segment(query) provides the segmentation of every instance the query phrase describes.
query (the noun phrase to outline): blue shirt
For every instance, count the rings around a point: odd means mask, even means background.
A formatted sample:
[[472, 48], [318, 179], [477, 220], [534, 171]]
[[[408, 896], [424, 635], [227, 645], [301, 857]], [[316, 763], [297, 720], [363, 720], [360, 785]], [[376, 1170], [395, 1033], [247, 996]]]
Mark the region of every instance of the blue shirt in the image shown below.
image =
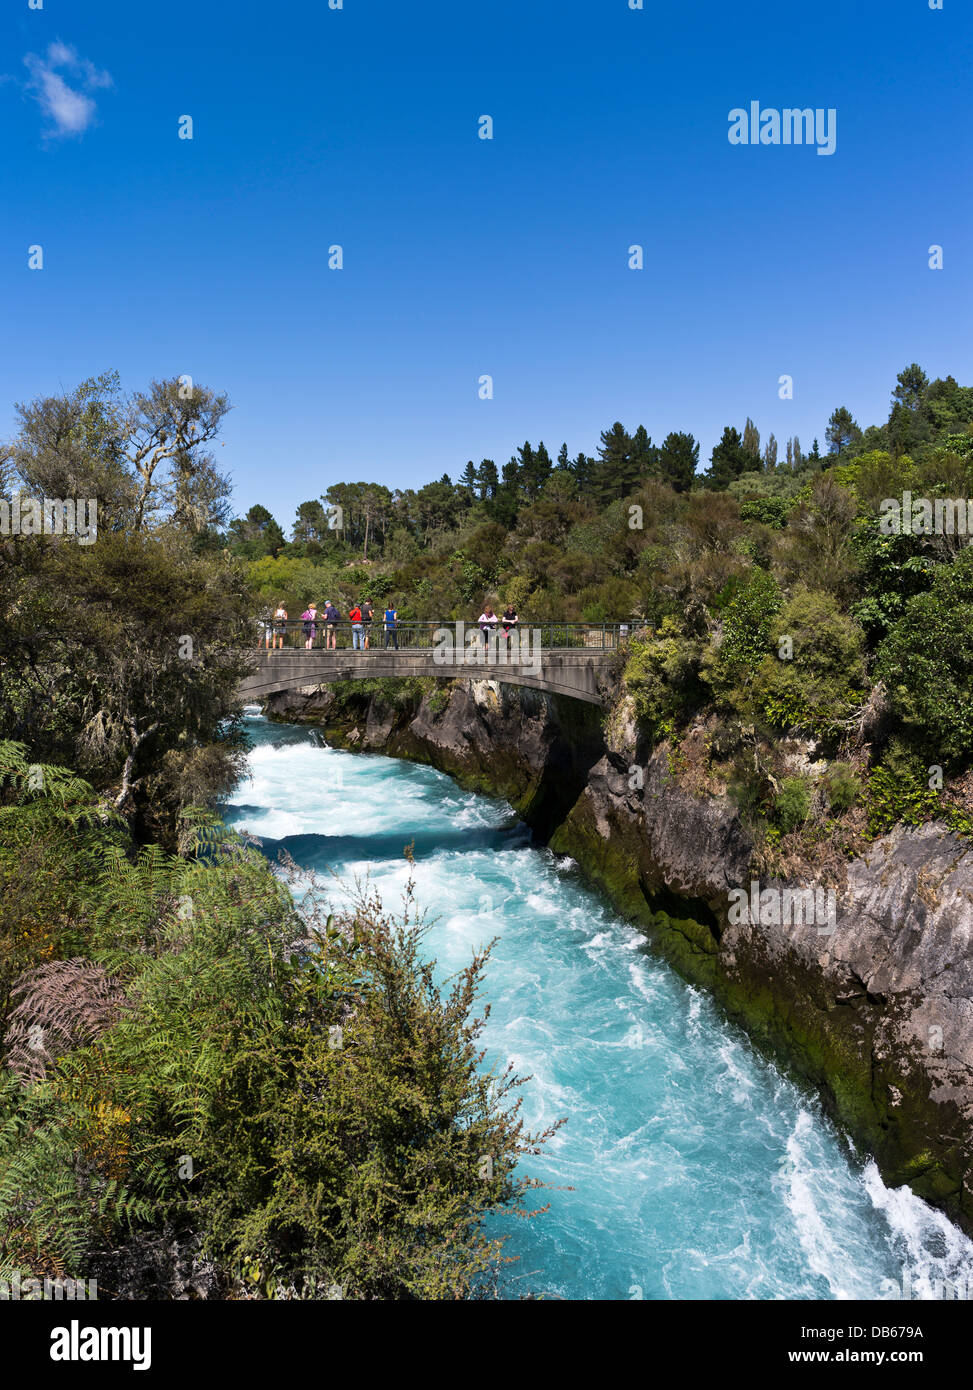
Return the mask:
[[384, 621], [388, 628], [393, 629], [396, 627], [396, 610], [392, 609], [386, 609], [384, 613]]

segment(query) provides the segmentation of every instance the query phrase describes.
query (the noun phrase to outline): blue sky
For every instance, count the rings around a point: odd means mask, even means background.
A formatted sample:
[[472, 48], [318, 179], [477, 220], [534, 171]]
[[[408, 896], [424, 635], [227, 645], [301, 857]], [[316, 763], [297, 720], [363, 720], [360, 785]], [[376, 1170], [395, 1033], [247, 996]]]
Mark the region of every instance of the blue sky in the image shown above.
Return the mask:
[[[910, 361], [973, 385], [971, 7], [962, 0], [868, 0], [796, 4], [656, 3], [634, 12], [625, 0], [498, 0], [482, 6], [443, 0], [347, 0], [335, 11], [323, 0], [201, 0], [191, 5], [125, 0], [9, 0], [4, 8], [0, 92], [5, 154], [0, 182], [0, 435], [13, 427], [12, 403], [117, 367], [127, 387], [183, 372], [229, 393], [234, 404], [218, 460], [233, 473], [237, 510], [262, 500], [289, 530], [296, 504], [342, 479], [414, 486], [488, 456], [501, 465], [525, 438], [593, 453], [603, 427], [644, 423], [656, 441], [675, 428], [695, 433], [706, 460], [724, 425], [752, 416], [764, 436], [798, 434], [806, 451], [836, 404], [846, 404], [862, 425], [885, 418], [896, 373]], [[765, 107], [836, 108], [837, 151], [729, 144], [728, 112], [757, 100]], [[44, 246], [44, 270], [27, 270], [27, 246]], [[645, 246], [645, 269], [628, 269], [630, 244]], [[944, 270], [928, 269], [930, 244], [944, 246]], [[344, 269], [328, 270], [328, 246], [343, 246]], [[480, 115], [494, 117], [494, 140], [477, 138]], [[494, 377], [494, 400], [477, 398], [480, 375]], [[778, 377], [793, 376], [794, 400], [778, 399]], [[192, 115], [194, 140], [178, 139], [178, 119]]]

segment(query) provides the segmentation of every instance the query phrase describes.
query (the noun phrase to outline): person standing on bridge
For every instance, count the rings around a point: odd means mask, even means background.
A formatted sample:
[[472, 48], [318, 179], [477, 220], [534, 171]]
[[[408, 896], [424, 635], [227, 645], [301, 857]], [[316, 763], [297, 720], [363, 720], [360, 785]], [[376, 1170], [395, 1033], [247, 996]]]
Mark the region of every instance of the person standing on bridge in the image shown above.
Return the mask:
[[370, 644], [370, 635], [373, 618], [373, 606], [370, 600], [366, 599], [361, 605], [362, 618], [364, 631], [364, 649], [368, 651]]
[[391, 644], [397, 652], [398, 648], [397, 621], [397, 611], [389, 599], [384, 614], [385, 646], [387, 650]]
[[500, 619], [502, 631], [509, 648], [511, 632], [515, 629], [518, 622], [518, 615], [515, 607], [512, 603], [508, 603]]
[[350, 609], [349, 616], [352, 626], [353, 650], [364, 650], [363, 640], [362, 612], [360, 607], [356, 604]]
[[326, 648], [336, 650], [337, 646], [337, 626], [340, 619], [340, 612], [330, 601], [326, 601], [324, 615], [326, 626]]
[[305, 640], [305, 650], [311, 650], [317, 633], [317, 607], [312, 601], [301, 616]]
[[273, 649], [283, 649], [284, 639], [287, 629], [288, 614], [282, 600], [274, 612], [272, 624], [273, 634]]
[[478, 623], [485, 643], [489, 640], [497, 625], [497, 618], [494, 613], [491, 605], [486, 604], [483, 612], [478, 619]]

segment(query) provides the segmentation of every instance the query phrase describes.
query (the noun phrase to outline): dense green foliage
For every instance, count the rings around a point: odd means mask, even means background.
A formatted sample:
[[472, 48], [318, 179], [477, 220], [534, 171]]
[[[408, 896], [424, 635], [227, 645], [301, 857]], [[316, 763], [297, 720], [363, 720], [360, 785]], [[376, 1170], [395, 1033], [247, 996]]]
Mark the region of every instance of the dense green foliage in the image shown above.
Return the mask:
[[97, 502], [97, 538], [83, 544], [72, 536], [7, 535], [0, 537], [0, 732], [29, 746], [34, 759], [73, 767], [124, 811], [139, 835], [175, 844], [184, 810], [226, 790], [240, 774], [240, 743], [233, 721], [235, 687], [246, 668], [257, 609], [243, 563], [223, 551], [203, 548], [209, 528], [224, 521], [226, 484], [203, 449], [228, 408], [226, 400], [199, 386], [183, 399], [178, 382], [153, 383], [151, 390], [123, 400], [116, 378], [108, 374], [69, 393], [20, 406], [21, 430], [7, 450], [0, 488], [5, 505], [19, 497], [92, 498]]
[[973, 747], [973, 601], [973, 549], [962, 550], [952, 564], [936, 567], [930, 591], [910, 597], [879, 648], [875, 673], [886, 682], [894, 708], [915, 738], [928, 740], [932, 751], [939, 751], [945, 759], [963, 756]]
[[[762, 441], [753, 420], [725, 428], [702, 474], [693, 435], [670, 433], [659, 447], [641, 425], [631, 434], [618, 421], [603, 433], [597, 458], [524, 443], [502, 469], [469, 461], [455, 485], [447, 476], [418, 490], [398, 492], [367, 483], [335, 485], [321, 500], [301, 505], [289, 544], [268, 541], [249, 572], [265, 609], [282, 596], [297, 614], [309, 597], [330, 598], [343, 610], [360, 597], [392, 598], [404, 619], [470, 619], [486, 603], [513, 602], [526, 622], [628, 620], [633, 626], [626, 677], [643, 730], [650, 738], [677, 737], [696, 719], [717, 719], [709, 734], [712, 759], [726, 763], [734, 793], [783, 831], [776, 805], [781, 780], [766, 752], [785, 735], [809, 738], [850, 770], [814, 792], [819, 815], [845, 815], [861, 802], [884, 798], [879, 776], [871, 797], [866, 762], [876, 775], [890, 737], [905, 741], [926, 768], [941, 765], [954, 783], [973, 757], [973, 574], [965, 534], [887, 524], [889, 508], [904, 498], [963, 499], [973, 495], [973, 390], [950, 377], [932, 381], [913, 363], [895, 381], [887, 422], [862, 428], [845, 405], [834, 409], [823, 432], [830, 452], [803, 451], [798, 439]], [[267, 528], [269, 513], [257, 507], [252, 523]], [[936, 793], [922, 804], [946, 814]], [[742, 756], [753, 739], [766, 751]]]
[[[0, 1277], [98, 1279], [102, 1296], [454, 1298], [494, 1289], [503, 1264], [502, 1245], [484, 1233], [483, 1216], [519, 1202], [531, 1184], [513, 1169], [546, 1136], [525, 1134], [517, 1115], [517, 1076], [483, 1074], [475, 1008], [486, 950], [441, 991], [421, 950], [425, 929], [410, 899], [394, 921], [369, 897], [333, 918], [322, 916], [320, 888], [300, 880], [301, 903], [258, 854], [224, 832], [209, 807], [237, 781], [245, 762], [235, 689], [250, 663], [260, 603], [245, 561], [282, 538], [260, 508], [225, 532], [227, 484], [205, 451], [229, 405], [223, 396], [173, 379], [126, 398], [111, 373], [65, 394], [21, 406], [18, 436], [0, 452], [0, 497], [6, 519], [27, 498], [95, 499], [98, 536], [0, 532]], [[488, 533], [463, 559], [462, 581], [471, 592], [495, 548]], [[317, 568], [310, 557], [297, 556], [295, 583]]]
[[0, 1082], [0, 1277], [97, 1277], [110, 1290], [120, 1247], [156, 1232], [211, 1262], [212, 1294], [236, 1296], [252, 1285], [264, 1294], [380, 1298], [465, 1296], [500, 1267], [502, 1246], [482, 1233], [482, 1215], [517, 1202], [530, 1183], [512, 1175], [516, 1159], [543, 1139], [524, 1133], [512, 1103], [519, 1079], [481, 1073], [474, 1007], [487, 951], [480, 952], [441, 995], [420, 949], [425, 928], [410, 899], [396, 922], [365, 896], [342, 916], [323, 918], [316, 886], [302, 882], [302, 912], [262, 858], [212, 826], [197, 830], [194, 853], [176, 858], [151, 845], [135, 853], [119, 820], [78, 780], [48, 766], [34, 779], [21, 746], [0, 743], [6, 791], [0, 817], [3, 883], [25, 845], [58, 843], [63, 852], [33, 859], [27, 893], [0, 896], [0, 932], [6, 947]]
[[[265, 506], [228, 522], [228, 485], [206, 450], [229, 406], [224, 396], [170, 379], [126, 398], [111, 373], [20, 408], [19, 434], [0, 454], [0, 502], [21, 495], [98, 498], [98, 541], [0, 534], [0, 1271], [99, 1276], [106, 1290], [125, 1284], [161, 1241], [210, 1293], [364, 1297], [459, 1297], [491, 1284], [503, 1254], [483, 1233], [483, 1215], [521, 1199], [514, 1163], [545, 1137], [525, 1135], [510, 1102], [518, 1080], [481, 1075], [474, 1010], [483, 954], [442, 993], [435, 988], [413, 905], [395, 922], [372, 900], [323, 921], [313, 892], [300, 905], [260, 858], [224, 833], [206, 808], [237, 779], [244, 760], [234, 693], [263, 614], [283, 598], [293, 617], [310, 601], [392, 600], [404, 620], [473, 618], [485, 602], [514, 602], [524, 623], [629, 621], [633, 637], [619, 659], [645, 741], [669, 740], [672, 767], [704, 790], [727, 789], [768, 853], [834, 834], [839, 851], [895, 826], [939, 818], [963, 835], [973, 833], [973, 563], [966, 533], [887, 524], [905, 492], [932, 504], [973, 494], [973, 389], [929, 378], [914, 363], [898, 376], [888, 421], [862, 429], [844, 406], [827, 420], [828, 454], [761, 438], [753, 421], [725, 429], [703, 474], [693, 435], [672, 432], [657, 446], [643, 427], [610, 426], [595, 457], [524, 444], [501, 469], [488, 459], [412, 491], [345, 482], [299, 507], [290, 538]], [[376, 687], [388, 699], [417, 693]]]

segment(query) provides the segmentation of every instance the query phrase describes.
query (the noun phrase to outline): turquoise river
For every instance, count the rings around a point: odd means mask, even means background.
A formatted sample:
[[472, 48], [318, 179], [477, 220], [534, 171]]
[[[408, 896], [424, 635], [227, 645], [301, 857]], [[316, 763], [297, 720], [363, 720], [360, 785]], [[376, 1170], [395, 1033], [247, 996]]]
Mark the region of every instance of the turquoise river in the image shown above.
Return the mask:
[[228, 821], [256, 836], [273, 860], [283, 848], [300, 865], [349, 882], [368, 877], [394, 911], [408, 875], [402, 849], [414, 841], [418, 898], [435, 920], [427, 941], [443, 979], [467, 963], [474, 948], [498, 936], [484, 986], [492, 1008], [485, 1035], [488, 1063], [530, 1074], [523, 1111], [532, 1129], [566, 1116], [567, 1122], [525, 1170], [553, 1185], [548, 1213], [501, 1226], [519, 1263], [510, 1267], [509, 1293], [576, 1299], [757, 1299], [932, 1298], [973, 1292], [973, 1243], [907, 1189], [889, 1190], [868, 1158], [856, 1154], [825, 1119], [816, 1100], [755, 1051], [710, 1001], [650, 954], [644, 939], [584, 883], [573, 864], [535, 846], [507, 804], [467, 792], [433, 769], [375, 755], [355, 755], [330, 749], [316, 730], [275, 724], [250, 713], [251, 778], [240, 785], [227, 810]]

